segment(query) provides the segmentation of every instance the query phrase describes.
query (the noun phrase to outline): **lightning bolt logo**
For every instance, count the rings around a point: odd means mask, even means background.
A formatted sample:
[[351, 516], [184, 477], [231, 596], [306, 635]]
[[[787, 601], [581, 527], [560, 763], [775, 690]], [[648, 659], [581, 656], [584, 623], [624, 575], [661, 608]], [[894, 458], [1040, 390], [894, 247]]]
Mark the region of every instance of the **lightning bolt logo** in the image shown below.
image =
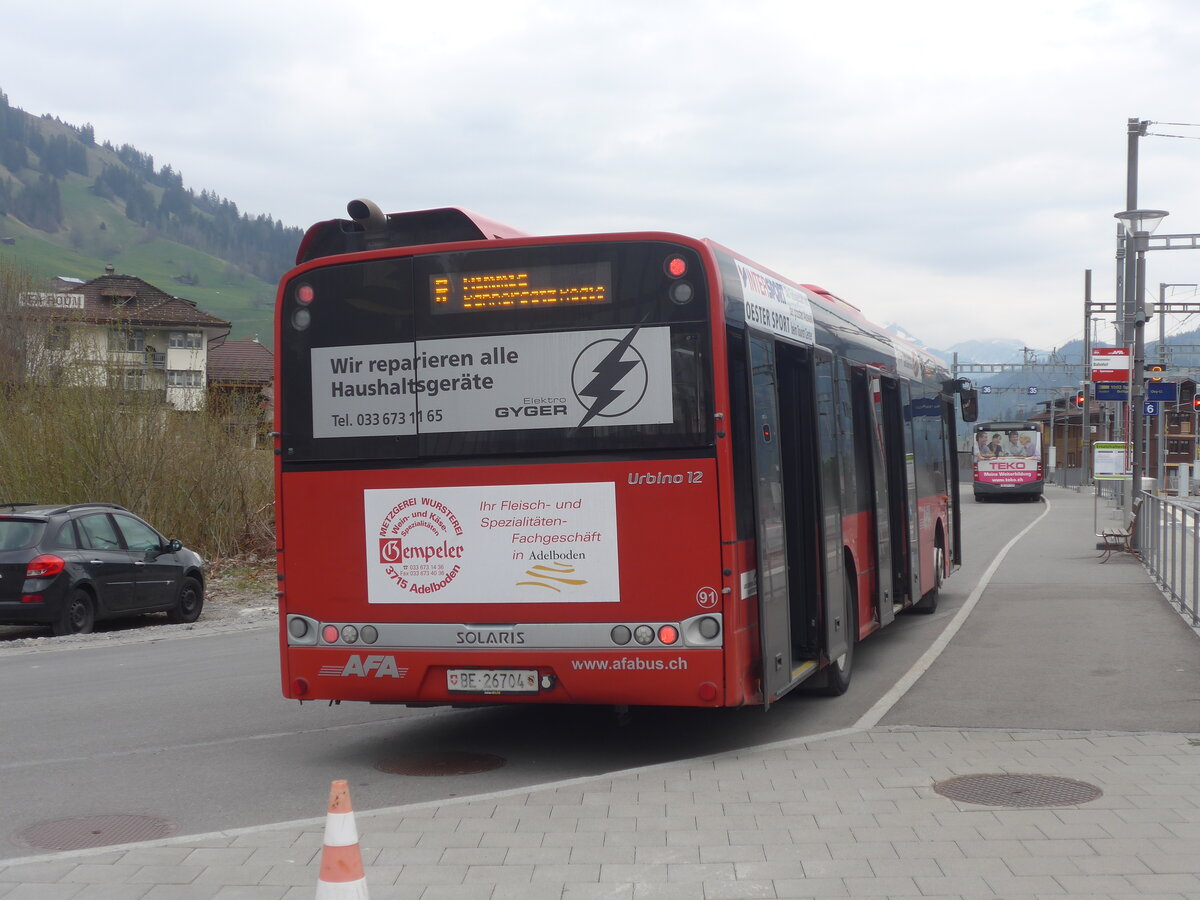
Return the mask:
[[615, 344], [602, 360], [593, 367], [592, 372], [594, 376], [583, 388], [577, 391], [578, 397], [591, 397], [592, 401], [578, 427], [582, 427], [594, 417], [603, 413], [615, 400], [627, 392], [616, 387], [631, 371], [644, 364], [639, 355], [630, 361], [623, 358], [630, 347], [639, 327], [635, 327]]

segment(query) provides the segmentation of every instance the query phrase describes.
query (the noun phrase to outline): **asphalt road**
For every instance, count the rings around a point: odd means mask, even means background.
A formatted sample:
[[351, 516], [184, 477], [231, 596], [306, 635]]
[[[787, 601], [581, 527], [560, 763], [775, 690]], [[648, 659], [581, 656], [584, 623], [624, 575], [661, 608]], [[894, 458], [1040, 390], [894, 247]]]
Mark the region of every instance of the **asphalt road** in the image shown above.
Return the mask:
[[[946, 584], [937, 614], [905, 616], [858, 648], [853, 685], [842, 699], [792, 695], [770, 710], [636, 710], [623, 722], [608, 708], [511, 708], [464, 710], [298, 704], [279, 695], [275, 635], [273, 628], [162, 641], [88, 646], [29, 653], [0, 651], [0, 722], [0, 773], [5, 789], [5, 819], [0, 828], [0, 859], [38, 852], [19, 843], [18, 834], [32, 824], [74, 817], [113, 814], [154, 816], [168, 820], [180, 835], [321, 816], [331, 779], [349, 779], [358, 810], [527, 786], [846, 728], [860, 719], [924, 653], [970, 593], [997, 549], [1043, 511], [1040, 504], [963, 504], [968, 563]], [[376, 767], [413, 755], [456, 751], [493, 754], [505, 760], [502, 767], [480, 774], [426, 777], [388, 774]]]

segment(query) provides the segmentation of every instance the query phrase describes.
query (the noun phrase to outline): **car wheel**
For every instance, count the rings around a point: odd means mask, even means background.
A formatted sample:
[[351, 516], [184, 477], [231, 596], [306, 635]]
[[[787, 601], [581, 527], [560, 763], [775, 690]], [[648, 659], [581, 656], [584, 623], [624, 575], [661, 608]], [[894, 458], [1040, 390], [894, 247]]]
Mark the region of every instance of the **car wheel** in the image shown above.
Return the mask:
[[193, 623], [200, 617], [204, 599], [202, 586], [195, 578], [185, 577], [180, 585], [175, 606], [167, 614], [168, 621], [172, 623]]
[[54, 635], [87, 634], [92, 632], [95, 624], [95, 607], [92, 599], [88, 592], [78, 587], [71, 594], [61, 616], [51, 625]]

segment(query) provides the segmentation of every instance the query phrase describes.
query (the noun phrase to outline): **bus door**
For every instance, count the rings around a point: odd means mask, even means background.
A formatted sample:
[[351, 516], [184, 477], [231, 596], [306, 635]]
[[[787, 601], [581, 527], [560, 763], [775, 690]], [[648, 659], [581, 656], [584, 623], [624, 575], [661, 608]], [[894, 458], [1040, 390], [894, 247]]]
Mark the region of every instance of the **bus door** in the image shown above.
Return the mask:
[[962, 562], [961, 527], [958, 513], [960, 498], [960, 487], [957, 446], [957, 435], [953, 397], [942, 397], [942, 412], [944, 436], [942, 443], [945, 454], [947, 484], [946, 489], [951, 498], [946, 511], [949, 520], [950, 540], [951, 545], [948, 551], [952, 567], [960, 567]]
[[[815, 389], [813, 352], [751, 335], [749, 339], [755, 492], [760, 636], [763, 664], [763, 698], [766, 707], [817, 669], [822, 645], [821, 597], [828, 594], [825, 585], [836, 587], [838, 599], [842, 596], [840, 561], [835, 578], [831, 579], [822, 562], [822, 475], [818, 463], [820, 419]], [[832, 423], [832, 390], [826, 390], [824, 422]], [[823, 369], [831, 371], [827, 353]]]
[[[882, 407], [888, 466], [889, 483], [897, 486], [890, 511], [893, 518], [893, 534], [897, 545], [894, 552], [898, 560], [904, 560], [905, 580], [902, 589], [898, 580], [897, 601], [906, 596], [915, 604], [921, 597], [917, 488], [914, 439], [912, 431], [911, 392], [909, 384], [884, 378], [882, 382]], [[900, 553], [901, 535], [907, 552]]]
[[846, 564], [844, 550], [842, 497], [845, 492], [837, 434], [837, 371], [830, 351], [818, 347], [813, 350], [817, 453], [815, 461], [819, 476], [819, 514], [816, 535], [823, 557], [823, 625], [824, 649], [830, 661], [838, 659], [849, 651], [856, 640], [854, 598], [851, 592], [852, 586], [846, 579]]
[[907, 399], [908, 388], [893, 378], [881, 375], [873, 379], [873, 410], [879, 424], [886, 474], [886, 512], [892, 544], [891, 598], [894, 608], [910, 596], [913, 600], [912, 575], [917, 571], [916, 540], [917, 518], [915, 471], [911, 449], [911, 441], [903, 412]]
[[[859, 463], [859, 480], [866, 492], [866, 502], [872, 518], [870, 533], [875, 550], [874, 560], [876, 564], [875, 595], [872, 601], [880, 627], [890, 623], [895, 617], [894, 603], [905, 594], [907, 578], [903, 551], [906, 546], [904, 535], [903, 505], [906, 495], [902, 481], [898, 487], [889, 477], [888, 464], [890, 457], [897, 455], [897, 451], [887, 452], [887, 436], [884, 425], [881, 375], [863, 368], [855, 368], [852, 375], [853, 405], [856, 415], [854, 460]], [[901, 531], [893, 549], [893, 536], [898, 527]], [[898, 498], [901, 505], [900, 511], [895, 509]]]

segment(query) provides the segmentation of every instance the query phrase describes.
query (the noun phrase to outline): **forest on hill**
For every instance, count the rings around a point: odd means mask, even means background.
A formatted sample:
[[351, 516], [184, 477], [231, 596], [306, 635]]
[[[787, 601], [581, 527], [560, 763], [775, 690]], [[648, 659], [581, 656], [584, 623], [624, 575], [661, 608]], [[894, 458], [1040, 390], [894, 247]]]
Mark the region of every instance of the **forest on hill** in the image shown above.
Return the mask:
[[[127, 144], [97, 143], [92, 124], [73, 125], [48, 115], [34, 116], [11, 104], [0, 90], [0, 241], [5, 252], [20, 244], [23, 258], [37, 278], [63, 274], [87, 279], [102, 274], [104, 264], [115, 263], [118, 270], [150, 280], [169, 278], [182, 294], [234, 322], [245, 320], [247, 330], [268, 332], [274, 283], [293, 265], [295, 252], [303, 233], [267, 215], [248, 215], [231, 201], [206, 190], [197, 191], [185, 185], [183, 175], [167, 164], [157, 168], [153, 156]], [[204, 296], [204, 286], [212, 290], [212, 298]]]

